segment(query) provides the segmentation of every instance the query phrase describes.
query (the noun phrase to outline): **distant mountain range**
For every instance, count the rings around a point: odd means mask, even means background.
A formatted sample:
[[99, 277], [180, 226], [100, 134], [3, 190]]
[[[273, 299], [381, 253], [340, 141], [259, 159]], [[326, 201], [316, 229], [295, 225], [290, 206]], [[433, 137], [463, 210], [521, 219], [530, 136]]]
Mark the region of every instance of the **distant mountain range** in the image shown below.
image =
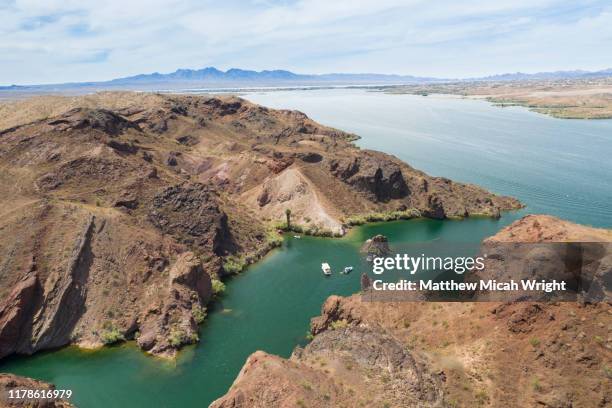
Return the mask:
[[518, 72], [514, 73], [508, 73], [478, 78], [474, 78], [474, 80], [485, 81], [506, 81], [529, 80], [544, 80], [567, 79], [584, 79], [593, 78], [612, 77], [612, 68], [598, 71], [573, 70], [569, 71], [542, 72], [530, 74]]
[[214, 89], [230, 88], [273, 87], [343, 86], [391, 85], [454, 82], [483, 81], [553, 80], [612, 77], [612, 69], [597, 71], [585, 71], [581, 70], [548, 72], [530, 74], [518, 72], [483, 77], [462, 79], [423, 77], [404, 75], [376, 74], [369, 73], [357, 74], [340, 73], [322, 74], [298, 74], [284, 70], [273, 70], [255, 71], [234, 68], [224, 71], [211, 67], [200, 69], [179, 69], [171, 73], [164, 74], [160, 73], [144, 74], [115, 79], [108, 81], [19, 86], [15, 85], [0, 87], [0, 91], [43, 92], [86, 92], [106, 89], [163, 90]]
[[323, 74], [298, 74], [284, 70], [272, 70], [256, 71], [233, 68], [223, 72], [212, 66], [198, 70], [186, 69], [179, 69], [172, 73], [166, 74], [155, 73], [151, 74], [144, 74], [112, 80], [110, 83], [118, 84], [172, 82], [191, 82], [216, 83], [246, 83], [259, 84], [263, 83], [306, 84], [320, 84], [335, 83], [339, 84], [390, 83], [409, 83], [429, 81], [440, 81], [435, 78], [368, 73], [360, 74], [345, 74], [341, 73]]

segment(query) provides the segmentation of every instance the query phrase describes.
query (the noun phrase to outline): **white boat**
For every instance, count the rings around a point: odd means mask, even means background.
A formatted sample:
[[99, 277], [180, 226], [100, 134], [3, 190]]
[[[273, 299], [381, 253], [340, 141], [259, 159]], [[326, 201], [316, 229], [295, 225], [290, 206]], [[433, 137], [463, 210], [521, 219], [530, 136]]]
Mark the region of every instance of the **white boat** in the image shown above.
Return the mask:
[[294, 235], [293, 238], [298, 239], [302, 238], [301, 237], [300, 235]]
[[348, 266], [346, 267], [345, 267], [341, 273], [344, 274], [348, 274], [353, 271], [353, 266]]
[[329, 264], [324, 262], [324, 263], [321, 264], [322, 272], [323, 270], [324, 275], [331, 275], [331, 268]]

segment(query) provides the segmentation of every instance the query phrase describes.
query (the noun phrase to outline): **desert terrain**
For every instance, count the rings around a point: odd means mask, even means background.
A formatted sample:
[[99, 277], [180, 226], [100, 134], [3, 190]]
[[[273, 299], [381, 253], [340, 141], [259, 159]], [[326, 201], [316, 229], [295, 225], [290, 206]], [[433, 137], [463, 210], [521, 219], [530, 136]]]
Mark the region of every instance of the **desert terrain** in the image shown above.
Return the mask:
[[558, 118], [573, 119], [601, 119], [612, 118], [612, 78], [605, 78], [507, 81], [491, 81], [455, 82], [439, 84], [411, 85], [383, 88], [384, 92], [395, 93], [405, 93], [425, 95], [432, 94], [451, 94], [470, 98], [485, 99], [501, 107], [517, 105], [526, 107], [533, 111]]
[[315, 235], [340, 236], [353, 224], [375, 219], [467, 217], [476, 214], [497, 217], [502, 211], [520, 207], [518, 200], [494, 195], [474, 185], [459, 184], [445, 178], [431, 177], [387, 154], [358, 148], [352, 143], [356, 136], [317, 124], [301, 112], [267, 109], [235, 97], [187, 96], [127, 93], [103, 93], [79, 97], [41, 97], [0, 106], [0, 358], [73, 344], [93, 348], [133, 338], [145, 352], [172, 358], [181, 347], [198, 341], [197, 327], [206, 318], [206, 306], [222, 288], [222, 277], [238, 272], [280, 243], [279, 231], [289, 229]]

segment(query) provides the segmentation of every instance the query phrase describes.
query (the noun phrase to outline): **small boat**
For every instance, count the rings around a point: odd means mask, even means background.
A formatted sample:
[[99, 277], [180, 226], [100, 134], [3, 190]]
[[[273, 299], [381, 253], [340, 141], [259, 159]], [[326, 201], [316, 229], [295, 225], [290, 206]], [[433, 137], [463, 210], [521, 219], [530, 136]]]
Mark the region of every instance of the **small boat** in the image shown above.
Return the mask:
[[348, 274], [353, 271], [353, 267], [352, 266], [349, 266], [345, 267], [341, 273], [342, 274]]
[[294, 235], [293, 238], [298, 239], [302, 238], [301, 237], [300, 235]]
[[328, 276], [331, 275], [331, 268], [329, 264], [324, 262], [324, 263], [321, 264], [321, 267], [324, 275]]

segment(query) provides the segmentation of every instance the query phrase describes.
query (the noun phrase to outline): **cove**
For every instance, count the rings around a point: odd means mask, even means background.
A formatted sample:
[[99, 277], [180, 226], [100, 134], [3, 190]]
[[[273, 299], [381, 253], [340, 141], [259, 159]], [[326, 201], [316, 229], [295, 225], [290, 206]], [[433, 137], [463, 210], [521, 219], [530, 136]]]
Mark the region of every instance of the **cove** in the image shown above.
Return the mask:
[[[130, 343], [91, 352], [81, 351], [73, 347], [0, 361], [0, 372], [11, 372], [53, 382], [59, 387], [74, 390], [73, 401], [80, 407], [170, 407], [205, 406], [227, 391], [250, 353], [261, 350], [287, 357], [296, 345], [305, 343], [310, 318], [319, 314], [322, 302], [331, 294], [348, 295], [358, 292], [361, 269], [358, 248], [364, 240], [377, 233], [387, 235], [392, 247], [401, 248], [407, 245], [434, 245], [443, 253], [461, 247], [472, 256], [480, 241], [525, 214], [543, 212], [581, 223], [607, 227], [612, 225], [612, 121], [582, 121], [554, 119], [519, 108], [496, 108], [485, 102], [432, 96], [390, 95], [359, 90], [322, 90], [318, 91], [290, 91], [247, 94], [246, 98], [271, 107], [300, 109], [319, 122], [360, 134], [359, 146], [391, 152], [415, 167], [432, 174], [481, 185], [495, 192], [516, 196], [528, 206], [524, 211], [505, 213], [501, 219], [474, 218], [458, 221], [415, 220], [369, 225], [356, 228], [343, 239], [303, 238], [298, 240], [287, 235], [282, 246], [240, 275], [228, 281], [226, 295], [213, 307], [200, 331], [201, 343], [182, 352], [176, 362], [170, 363], [147, 356]], [[323, 277], [319, 267], [324, 259], [336, 270], [347, 265], [357, 266], [352, 274]]]
[[[205, 406], [226, 392], [249, 355], [257, 349], [287, 357], [296, 345], [305, 343], [310, 318], [319, 314], [323, 301], [331, 294], [350, 295], [359, 290], [360, 267], [348, 275], [341, 275], [336, 272], [347, 265], [360, 265], [359, 248], [365, 239], [379, 233], [388, 236], [393, 250], [401, 244], [419, 245], [434, 242], [441, 251], [451, 251], [454, 246], [470, 244], [476, 249], [480, 240], [519, 217], [521, 213], [508, 213], [502, 219], [474, 218], [460, 221], [414, 220], [372, 224], [356, 228], [344, 238], [336, 239], [305, 237], [298, 239], [286, 236], [282, 247], [273, 251], [260, 262], [227, 282], [226, 295], [215, 304], [200, 331], [201, 343], [181, 352], [175, 364], [144, 355], [133, 343], [92, 351], [81, 351], [72, 346], [56, 351], [39, 353], [29, 357], [12, 358], [0, 364], [0, 370], [54, 382], [58, 388], [73, 389], [73, 401], [80, 407], [172, 407]], [[327, 278], [322, 275], [320, 267], [321, 260], [328, 261], [336, 273]]]

